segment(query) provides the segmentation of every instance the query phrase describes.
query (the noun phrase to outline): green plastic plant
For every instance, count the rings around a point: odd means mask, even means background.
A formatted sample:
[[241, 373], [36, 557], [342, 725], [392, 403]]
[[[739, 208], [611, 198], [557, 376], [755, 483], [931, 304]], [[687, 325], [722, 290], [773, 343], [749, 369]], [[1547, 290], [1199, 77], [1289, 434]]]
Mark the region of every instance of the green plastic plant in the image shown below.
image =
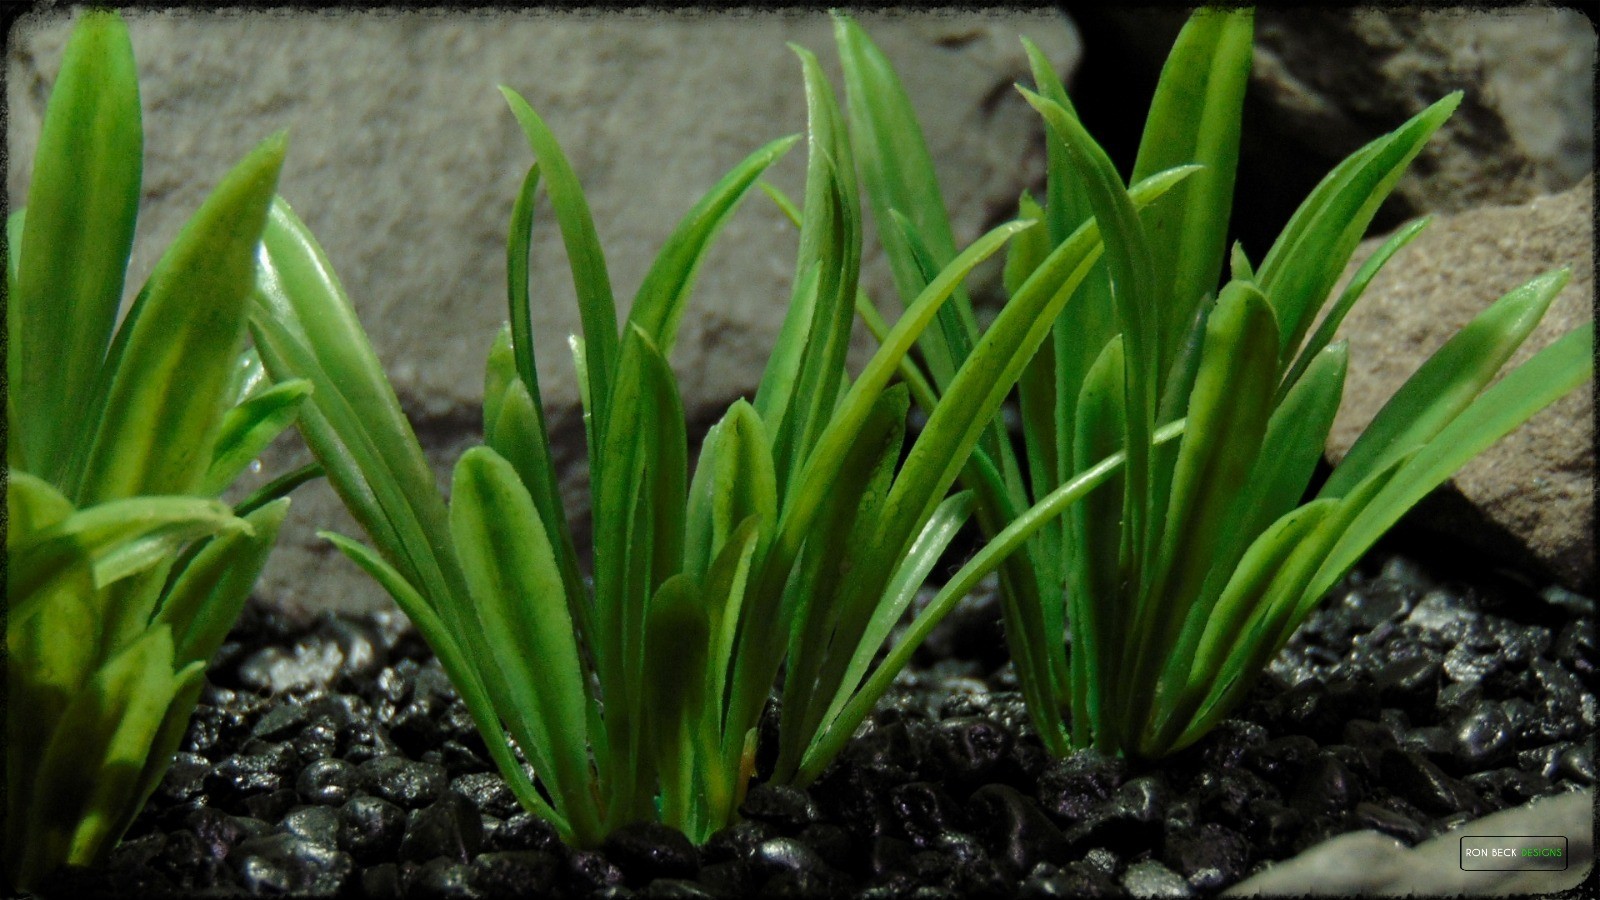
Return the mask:
[[164, 255], [118, 328], [117, 321], [140, 195], [142, 140], [137, 74], [126, 28], [115, 14], [91, 11], [74, 28], [43, 122], [27, 209], [14, 212], [8, 224], [7, 470], [5, 880], [12, 888], [29, 888], [62, 865], [90, 865], [102, 860], [163, 776], [189, 721], [208, 661], [237, 616], [266, 558], [289, 501], [280, 495], [312, 473], [306, 469], [268, 486], [231, 509], [216, 498], [275, 435], [290, 425], [309, 388], [303, 381], [269, 386], [258, 360], [242, 351], [258, 241], [287, 144], [282, 134], [264, 141], [225, 177]]
[[[1592, 324], [1577, 328], [1495, 383], [1496, 374], [1532, 330], [1569, 276], [1564, 269], [1539, 277], [1492, 304], [1433, 355], [1395, 395], [1312, 499], [1305, 496], [1342, 394], [1348, 351], [1331, 336], [1375, 274], [1427, 221], [1401, 229], [1364, 264], [1330, 307], [1330, 294], [1373, 216], [1412, 159], [1460, 101], [1452, 94], [1352, 155], [1317, 185], [1256, 269], [1235, 246], [1229, 281], [1218, 291], [1233, 190], [1243, 94], [1251, 59], [1252, 11], [1199, 10], [1180, 34], [1160, 79], [1132, 175], [1135, 180], [1183, 162], [1204, 167], [1161, 199], [1138, 212], [1108, 158], [1078, 123], [1065, 90], [1042, 55], [1028, 43], [1037, 92], [1020, 89], [1049, 125], [1048, 185], [1043, 207], [1024, 195], [1021, 215], [1047, 223], [1011, 244], [1004, 279], [1014, 303], [1041, 259], [1090, 217], [1106, 235], [1104, 262], [1080, 284], [1018, 386], [1025, 451], [1019, 460], [997, 427], [978, 449], [965, 482], [974, 490], [978, 523], [990, 535], [1017, 510], [1072, 481], [1108, 453], [1128, 448], [1127, 465], [1064, 517], [1049, 521], [1000, 569], [1003, 615], [1019, 682], [1045, 745], [1059, 755], [1076, 746], [1157, 758], [1198, 740], [1233, 708], [1321, 597], [1401, 515], [1477, 453], [1592, 375]], [[869, 191], [902, 296], [910, 297], [951, 254], [950, 228], [910, 101], [888, 62], [853, 22], [837, 23], [852, 125], [868, 177]], [[922, 403], [938, 402], [973, 335], [971, 311], [959, 295], [923, 340]], [[1182, 442], [1153, 444], [1181, 427]], [[1071, 654], [1062, 638], [1070, 622]]]
[[[754, 770], [757, 726], [780, 671], [784, 672], [774, 780], [803, 782], [815, 777], [851, 735], [904, 662], [913, 644], [899, 643], [875, 670], [873, 659], [972, 506], [968, 493], [945, 496], [972, 447], [1100, 248], [1096, 227], [1087, 222], [1047, 257], [955, 373], [903, 465], [899, 465], [907, 410], [906, 353], [971, 269], [1032, 223], [1001, 224], [933, 274], [857, 379], [843, 368], [856, 298], [861, 235], [853, 150], [831, 89], [811, 54], [800, 49], [809, 110], [809, 160], [795, 281], [787, 316], [754, 402], [739, 400], [707, 435], [691, 479], [682, 406], [668, 359], [700, 263], [717, 233], [766, 168], [793, 144], [793, 137], [764, 146], [735, 167], [684, 217], [641, 284], [620, 332], [604, 257], [578, 180], [551, 132], [518, 94], [502, 89], [538, 160], [514, 204], [508, 246], [510, 322], [489, 354], [484, 403], [485, 442], [458, 460], [448, 506], [338, 282], [310, 233], [282, 202], [274, 207], [263, 240], [262, 280], [252, 334], [273, 377], [309, 379], [317, 390], [301, 417], [301, 432], [377, 550], [335, 535], [329, 539], [383, 584], [435, 649], [518, 799], [572, 843], [591, 845], [622, 824], [659, 818], [701, 841], [732, 819]], [[528, 261], [535, 193], [542, 177], [566, 247], [584, 332], [571, 341], [585, 412], [594, 532], [592, 584], [584, 578], [559, 496], [536, 373], [528, 292]], [[1022, 519], [967, 566], [974, 578], [992, 569], [1040, 517], [1058, 511], [1119, 465], [1113, 458]], [[1181, 167], [1155, 176], [1133, 189], [1136, 204], [1150, 202], [1189, 174]]]

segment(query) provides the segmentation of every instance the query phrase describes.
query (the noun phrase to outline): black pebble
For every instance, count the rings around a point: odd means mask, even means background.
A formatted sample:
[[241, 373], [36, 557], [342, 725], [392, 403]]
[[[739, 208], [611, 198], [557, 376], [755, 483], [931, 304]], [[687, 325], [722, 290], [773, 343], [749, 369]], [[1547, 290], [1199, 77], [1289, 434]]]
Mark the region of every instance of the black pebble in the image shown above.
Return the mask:
[[1426, 827], [1419, 822], [1398, 812], [1381, 807], [1369, 802], [1363, 802], [1356, 805], [1350, 814], [1350, 822], [1353, 830], [1369, 829], [1378, 831], [1403, 841], [1409, 845], [1415, 845], [1426, 839], [1428, 835]]
[[1076, 822], [1087, 818], [1107, 800], [1126, 778], [1126, 764], [1119, 758], [1104, 755], [1092, 750], [1084, 750], [1052, 763], [1039, 777], [1038, 796], [1043, 807], [1053, 815], [1069, 822]]
[[406, 891], [406, 900], [477, 900], [478, 894], [471, 884], [471, 869], [464, 863], [444, 857], [436, 857], [421, 866], [407, 882]]
[[289, 834], [332, 848], [337, 848], [340, 825], [338, 812], [329, 806], [300, 806], [288, 812], [283, 818], [278, 827], [281, 832]]
[[392, 858], [404, 835], [406, 823], [406, 813], [395, 805], [378, 797], [364, 795], [353, 798], [339, 809], [340, 831], [339, 846], [363, 864]]
[[629, 886], [642, 886], [657, 878], [694, 878], [699, 868], [699, 859], [694, 847], [683, 833], [672, 827], [657, 822], [639, 822], [626, 825], [612, 832], [602, 844], [603, 853], [625, 874]]
[[647, 900], [715, 900], [715, 895], [693, 881], [674, 878], [659, 878], [649, 884], [638, 896]]
[[1013, 740], [1011, 733], [1000, 725], [987, 719], [972, 717], [944, 719], [933, 730], [932, 748], [947, 777], [960, 784], [982, 784], [1008, 756]]
[[1038, 862], [1063, 862], [1069, 850], [1067, 839], [1032, 800], [1007, 785], [989, 784], [974, 792], [968, 803], [968, 815], [976, 834], [985, 844], [995, 862], [1015, 874], [1029, 872]]
[[538, 851], [501, 851], [482, 853], [475, 858], [470, 866], [469, 882], [477, 892], [487, 898], [536, 897], [548, 892], [555, 883], [561, 865], [560, 860], [550, 853]]
[[255, 724], [251, 731], [251, 737], [266, 741], [282, 741], [292, 737], [308, 723], [311, 717], [311, 711], [307, 706], [297, 703], [283, 703], [267, 711]]
[[367, 900], [402, 900], [405, 894], [399, 867], [394, 862], [387, 862], [362, 869], [361, 877], [362, 895]]
[[1351, 808], [1364, 797], [1364, 792], [1359, 779], [1341, 759], [1326, 751], [1306, 764], [1289, 797], [1292, 804], [1308, 815], [1342, 812]]
[[1455, 759], [1463, 771], [1480, 771], [1499, 762], [1511, 754], [1513, 736], [1511, 724], [1501, 705], [1491, 701], [1485, 701], [1464, 716], [1453, 728]]
[[265, 821], [277, 821], [300, 802], [300, 797], [295, 790], [284, 787], [268, 793], [251, 795], [243, 799], [242, 806], [249, 816]]
[[1237, 832], [1213, 823], [1207, 823], [1197, 828], [1167, 835], [1161, 859], [1170, 867], [1185, 878], [1191, 887], [1208, 894], [1216, 892], [1239, 881], [1247, 871], [1252, 860], [1252, 851], [1246, 838]]
[[763, 876], [770, 879], [778, 875], [826, 871], [829, 867], [814, 850], [792, 838], [777, 837], [761, 843], [749, 859], [758, 878]]
[[965, 818], [956, 802], [938, 785], [927, 782], [913, 782], [890, 789], [889, 808], [901, 831], [918, 847], [926, 847], [942, 833], [955, 830], [962, 830], [965, 826]]
[[575, 892], [581, 895], [597, 893], [603, 889], [613, 887], [622, 887], [625, 877], [621, 869], [599, 851], [573, 851], [567, 858], [567, 875]]
[[335, 758], [317, 759], [302, 770], [296, 782], [295, 789], [306, 802], [334, 806], [341, 805], [350, 799], [361, 785], [361, 778], [356, 767], [346, 760]]
[[432, 804], [420, 810], [414, 810], [408, 815], [400, 848], [400, 858], [423, 863], [442, 857], [464, 864], [481, 849], [482, 829], [479, 814], [470, 800], [450, 790]]
[[446, 789], [449, 780], [443, 768], [435, 764], [415, 761], [396, 756], [384, 756], [362, 763], [359, 769], [360, 775], [368, 790], [373, 794], [408, 809], [419, 808], [435, 801]]
[[759, 821], [744, 820], [725, 827], [713, 833], [702, 848], [702, 862], [712, 864], [733, 861], [745, 861], [751, 858], [761, 844], [778, 835], [771, 826]]
[[1235, 769], [1220, 774], [1206, 773], [1197, 779], [1194, 786], [1199, 794], [1200, 809], [1206, 819], [1217, 821], [1235, 828], [1247, 819], [1250, 803], [1263, 798], [1277, 798], [1278, 792], [1259, 776], [1247, 769]]
[[228, 863], [237, 873], [241, 884], [247, 892], [258, 894], [265, 893], [317, 894], [328, 895], [339, 893], [354, 871], [354, 864], [349, 854], [288, 834], [278, 834], [250, 838], [239, 844], [228, 857]]
[[156, 796], [167, 801], [177, 803], [196, 797], [203, 792], [206, 775], [211, 769], [211, 762], [204, 757], [194, 752], [178, 752], [158, 788]]
[[336, 755], [338, 747], [338, 723], [332, 715], [323, 715], [312, 722], [290, 739], [290, 744], [302, 760], [319, 760]]
[[1071, 863], [1064, 868], [1030, 874], [1029, 878], [1023, 882], [1017, 895], [1020, 900], [1053, 900], [1057, 898], [1102, 898], [1123, 897], [1127, 894], [1117, 883], [1094, 866], [1082, 863]]
[[503, 818], [509, 818], [521, 810], [520, 804], [503, 778], [496, 773], [488, 772], [477, 772], [457, 777], [450, 782], [450, 788], [470, 800], [479, 812]]
[[241, 799], [247, 796], [279, 790], [284, 784], [282, 758], [270, 753], [234, 754], [221, 761], [204, 779], [205, 791], [231, 809], [242, 810]]
[[1482, 804], [1470, 787], [1444, 773], [1440, 768], [1415, 751], [1407, 750], [1384, 751], [1382, 759], [1382, 777], [1384, 786], [1431, 814], [1446, 815], [1458, 810], [1481, 811]]
[[565, 845], [561, 843], [553, 826], [541, 818], [526, 812], [519, 812], [506, 820], [502, 826], [491, 836], [486, 836], [485, 848], [489, 850], [534, 850], [549, 851], [564, 855]]
[[793, 835], [798, 833], [817, 818], [817, 810], [810, 798], [804, 791], [785, 785], [758, 784], [750, 787], [739, 811], [744, 818], [769, 824], [780, 834]]
[[1261, 855], [1282, 858], [1296, 845], [1306, 818], [1297, 810], [1275, 800], [1265, 799], [1251, 802], [1245, 824], [1246, 834], [1257, 844]]
[[1078, 847], [1109, 846], [1119, 848], [1146, 848], [1155, 846], [1161, 837], [1171, 793], [1166, 781], [1159, 775], [1144, 775], [1126, 782], [1086, 820], [1069, 833], [1072, 843]]

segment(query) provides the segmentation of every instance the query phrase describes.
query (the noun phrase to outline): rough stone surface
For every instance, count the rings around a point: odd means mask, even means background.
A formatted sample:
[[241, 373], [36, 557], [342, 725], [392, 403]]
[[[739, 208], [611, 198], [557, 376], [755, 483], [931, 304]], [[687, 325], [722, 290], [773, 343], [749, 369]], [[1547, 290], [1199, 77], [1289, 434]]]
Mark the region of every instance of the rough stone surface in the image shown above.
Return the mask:
[[[503, 83], [521, 92], [556, 132], [587, 191], [620, 305], [625, 305], [679, 217], [727, 170], [763, 143], [806, 127], [799, 65], [785, 41], [812, 48], [842, 91], [829, 21], [824, 14], [567, 14], [505, 11], [492, 14], [130, 11], [127, 17], [141, 73], [147, 158], [139, 233], [127, 285], [131, 297], [180, 226], [234, 161], [281, 127], [293, 129], [280, 189], [318, 236], [366, 326], [424, 445], [442, 472], [478, 434], [483, 360], [504, 313], [504, 240], [511, 201], [532, 156], [495, 86]], [[861, 21], [900, 70], [922, 118], [960, 244], [1013, 210], [1017, 194], [1043, 171], [1039, 120], [1010, 86], [1029, 72], [1018, 36], [1030, 35], [1065, 74], [1076, 64], [1079, 42], [1069, 23], [1057, 13], [1009, 11], [993, 14], [863, 16]], [[691, 423], [705, 427], [736, 397], [753, 392], [789, 298], [795, 236], [774, 205], [757, 194], [738, 215], [705, 265], [673, 358]], [[571, 510], [580, 508], [583, 460], [577, 392], [564, 339], [579, 323], [564, 254], [545, 201], [540, 200], [532, 264], [541, 384]], [[289, 604], [314, 583], [318, 602], [366, 609], [383, 602], [383, 593], [314, 534], [314, 527], [354, 532], [325, 485], [302, 489], [260, 590]], [[66, 14], [49, 10], [25, 19], [13, 32], [8, 59], [8, 192], [14, 206], [25, 202], [39, 124], [70, 25]], [[804, 149], [799, 147], [770, 172], [774, 183], [797, 198], [803, 183]], [[887, 264], [869, 250], [867, 288], [876, 297], [892, 297]], [[282, 445], [265, 459], [263, 480], [302, 457]]]
[[[1511, 203], [1572, 185], [1593, 168], [1595, 30], [1576, 9], [1368, 6], [1341, 8], [1264, 8], [1258, 11], [1252, 85], [1247, 103], [1242, 165], [1241, 191], [1257, 187], [1266, 204], [1297, 204], [1315, 180], [1345, 156], [1452, 91], [1466, 90], [1462, 105], [1399, 184], [1391, 216], [1466, 209], [1486, 202]], [[1180, 9], [1068, 3], [1065, 8], [1080, 24], [1086, 47], [1084, 78], [1106, 66], [1151, 87], [1186, 14]], [[1146, 97], [1129, 97], [1142, 118]]]
[[[1588, 880], [1593, 864], [1593, 792], [1588, 790], [1543, 799], [1479, 819], [1408, 850], [1399, 841], [1374, 831], [1352, 832], [1323, 843], [1296, 858], [1277, 864], [1224, 892], [1224, 896], [1275, 896], [1287, 894], [1334, 896], [1365, 895], [1542, 895], [1570, 889]], [[1567, 837], [1570, 866], [1566, 871], [1463, 871], [1460, 866], [1461, 837], [1506, 835], [1562, 835]]]
[[[1329, 439], [1329, 460], [1339, 461], [1380, 408], [1429, 355], [1496, 298], [1531, 278], [1561, 266], [1572, 267], [1572, 278], [1524, 347], [1509, 362], [1514, 366], [1594, 315], [1592, 178], [1571, 189], [1517, 206], [1491, 206], [1438, 218], [1383, 269], [1340, 329], [1349, 342], [1351, 363], [1343, 403]], [[1568, 586], [1587, 592], [1594, 585], [1593, 500], [1593, 394], [1588, 383], [1541, 413], [1464, 467], [1452, 481], [1454, 495], [1436, 499], [1420, 510], [1421, 523], [1517, 565], [1535, 561]], [[1376, 237], [1363, 244], [1352, 261], [1352, 272], [1382, 241]]]

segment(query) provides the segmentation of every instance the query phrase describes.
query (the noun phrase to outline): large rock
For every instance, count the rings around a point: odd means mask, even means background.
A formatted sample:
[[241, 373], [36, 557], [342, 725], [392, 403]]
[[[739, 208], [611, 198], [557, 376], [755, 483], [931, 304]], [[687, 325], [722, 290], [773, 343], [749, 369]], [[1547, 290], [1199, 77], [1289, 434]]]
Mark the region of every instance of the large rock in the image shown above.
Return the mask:
[[[1595, 30], [1578, 10], [1551, 8], [1475, 9], [1361, 5], [1343, 8], [1263, 8], [1258, 11], [1253, 76], [1246, 106], [1236, 224], [1252, 254], [1257, 256], [1317, 180], [1345, 156], [1455, 89], [1466, 91], [1461, 107], [1420, 156], [1381, 215], [1380, 228], [1424, 212], [1463, 210], [1487, 203], [1512, 203], [1571, 186], [1593, 166]], [[1067, 3], [1085, 41], [1080, 110], [1096, 135], [1111, 141], [1121, 125], [1130, 154], [1158, 71], [1186, 15], [1182, 9]], [[1097, 103], [1089, 91], [1112, 94]]]
[[[1535, 800], [1523, 806], [1499, 812], [1449, 831], [1410, 849], [1395, 839], [1374, 831], [1349, 832], [1310, 849], [1295, 858], [1274, 865], [1222, 893], [1226, 897], [1320, 896], [1474, 896], [1549, 895], [1588, 882], [1594, 865], [1592, 789]], [[1475, 871], [1462, 869], [1462, 838], [1502, 838], [1505, 846], [1518, 847], [1516, 836], [1556, 836], [1566, 838], [1567, 869], [1559, 871]]]
[[[483, 357], [504, 314], [504, 240], [511, 201], [532, 156], [495, 86], [505, 83], [522, 93], [557, 133], [587, 191], [619, 298], [624, 306], [680, 215], [729, 168], [764, 142], [805, 129], [804, 94], [789, 40], [813, 49], [840, 86], [829, 19], [819, 14], [713, 16], [554, 14], [214, 14], [135, 12], [127, 16], [141, 72], [146, 141], [144, 203], [129, 283], [130, 295], [147, 276], [158, 254], [232, 162], [280, 127], [293, 129], [280, 189], [317, 234], [350, 294], [423, 441], [442, 472], [478, 431]], [[1060, 15], [1010, 12], [998, 15], [864, 17], [863, 22], [901, 71], [924, 122], [960, 243], [1013, 211], [1017, 193], [1041, 175], [1041, 125], [1009, 85], [1028, 76], [1018, 35], [1029, 34], [1066, 74], [1078, 59], [1077, 37]], [[691, 422], [702, 429], [757, 383], [789, 296], [795, 237], [773, 205], [757, 194], [736, 218], [705, 266], [674, 357]], [[541, 201], [533, 263], [541, 380], [572, 509], [583, 505], [581, 427], [565, 338], [578, 324], [566, 259], [546, 204]], [[324, 485], [304, 488], [262, 584], [263, 593], [296, 604], [360, 608], [382, 602], [382, 593], [314, 536], [313, 528], [353, 529]], [[40, 118], [70, 25], [64, 14], [31, 15], [13, 31], [8, 60], [8, 191], [13, 205], [24, 203]], [[805, 153], [799, 146], [770, 173], [772, 182], [799, 198]], [[891, 295], [882, 256], [869, 252], [867, 286], [876, 297]], [[266, 458], [263, 478], [290, 463], [295, 451], [281, 447]], [[870, 344], [858, 335], [857, 362]]]
[[[1547, 316], [1510, 364], [1515, 366], [1560, 335], [1594, 318], [1593, 181], [1587, 178], [1573, 189], [1519, 206], [1493, 206], [1438, 218], [1384, 268], [1340, 329], [1350, 342], [1351, 366], [1343, 404], [1330, 437], [1329, 459], [1340, 460], [1364, 427], [1420, 363], [1458, 329], [1499, 296], [1538, 274], [1567, 265], [1573, 278], [1554, 302]], [[1593, 498], [1595, 468], [1593, 384], [1589, 382], [1542, 412], [1463, 468], [1452, 481], [1451, 491], [1418, 509], [1418, 525], [1450, 532], [1453, 537], [1510, 563], [1526, 563], [1528, 553], [1569, 587], [1590, 591], [1594, 584]], [[1358, 266], [1381, 241], [1373, 238], [1362, 245], [1351, 265]]]

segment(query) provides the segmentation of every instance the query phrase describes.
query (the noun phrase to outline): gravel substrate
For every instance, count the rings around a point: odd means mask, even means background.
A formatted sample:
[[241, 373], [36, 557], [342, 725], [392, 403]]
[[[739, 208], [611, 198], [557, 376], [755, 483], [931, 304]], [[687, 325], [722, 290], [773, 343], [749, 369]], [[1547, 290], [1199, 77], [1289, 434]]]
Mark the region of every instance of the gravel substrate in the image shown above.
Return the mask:
[[175, 764], [104, 870], [63, 875], [45, 894], [123, 897], [276, 894], [390, 898], [590, 897], [624, 898], [781, 897], [915, 898], [1210, 895], [1340, 832], [1372, 828], [1412, 844], [1499, 809], [1592, 784], [1596, 702], [1585, 686], [1595, 664], [1594, 603], [1573, 593], [1475, 577], [1472, 588], [1439, 580], [1419, 563], [1394, 556], [1348, 578], [1280, 656], [1235, 719], [1157, 768], [1086, 753], [1052, 761], [1036, 742], [1005, 662], [992, 598], [968, 598], [840, 759], [809, 791], [756, 785], [743, 808], [744, 819], [697, 849], [674, 830], [651, 824], [623, 829], [597, 851], [572, 851], [514, 801], [436, 660], [398, 615], [295, 624], [253, 606], [223, 649]]

